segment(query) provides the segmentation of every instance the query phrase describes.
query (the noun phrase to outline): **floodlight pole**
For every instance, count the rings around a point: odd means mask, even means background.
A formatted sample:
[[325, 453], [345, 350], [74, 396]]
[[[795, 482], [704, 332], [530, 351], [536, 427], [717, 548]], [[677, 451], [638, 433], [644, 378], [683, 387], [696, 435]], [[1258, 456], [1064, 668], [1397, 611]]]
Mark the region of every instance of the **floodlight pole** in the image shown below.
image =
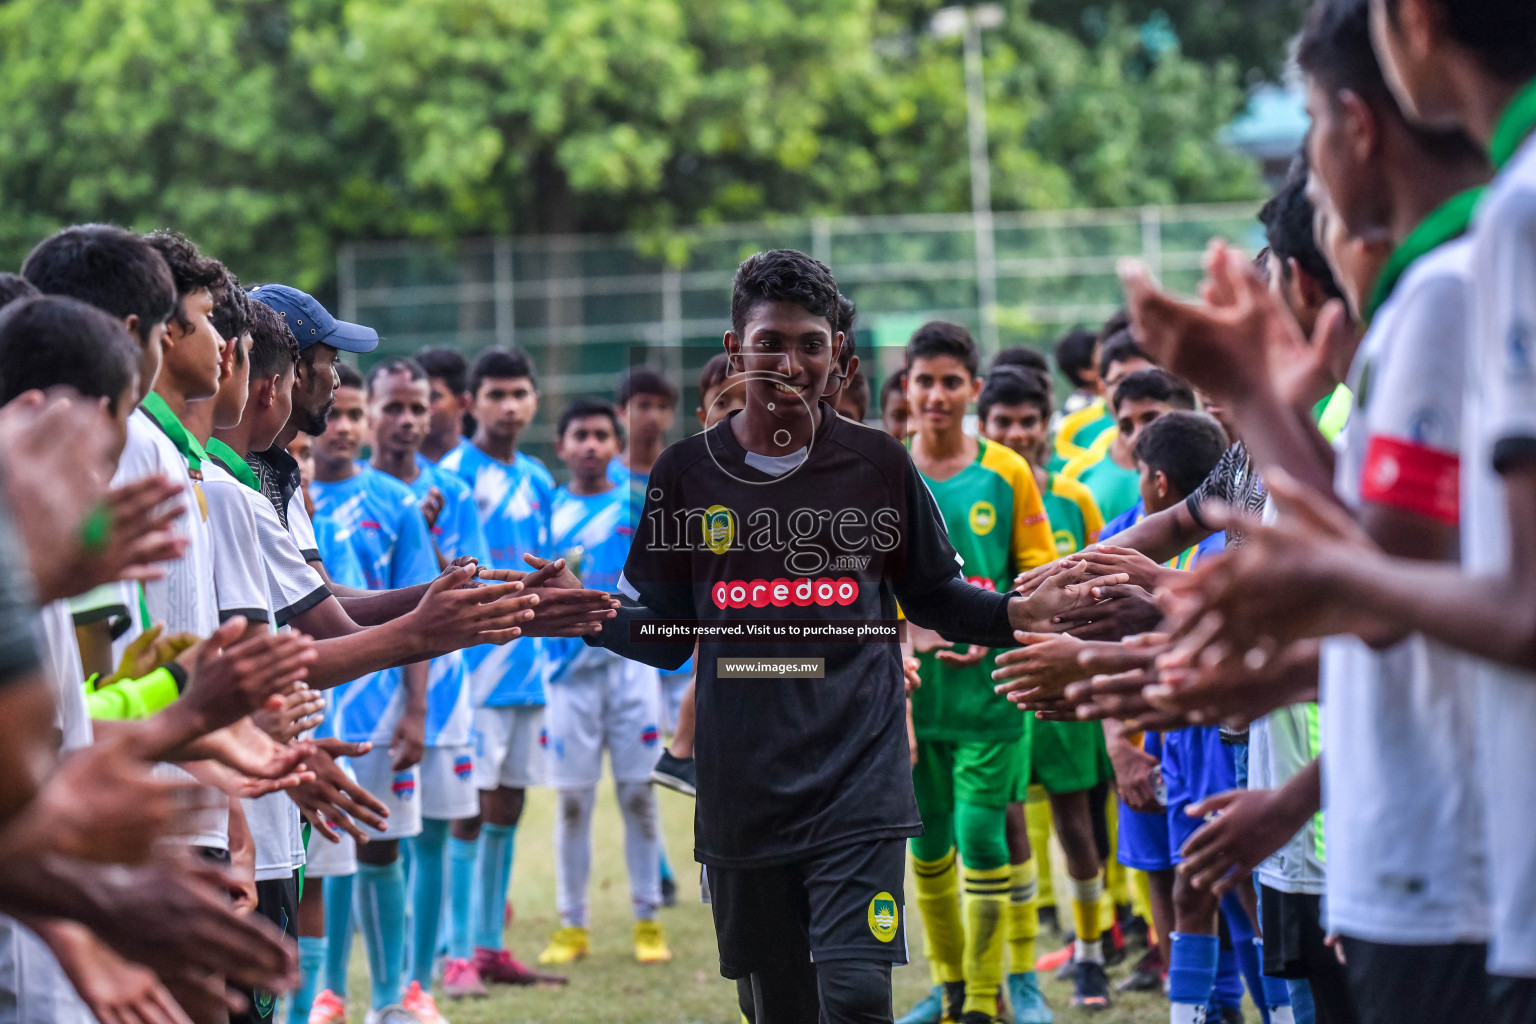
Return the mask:
[[988, 3], [972, 7], [948, 7], [935, 13], [930, 30], [941, 39], [960, 33], [962, 40], [968, 114], [968, 136], [978, 301], [980, 308], [981, 343], [984, 350], [995, 353], [1000, 345], [997, 317], [997, 273], [994, 240], [986, 117], [984, 72], [981, 33], [983, 29], [999, 27], [1004, 21], [1004, 10], [1000, 5]]

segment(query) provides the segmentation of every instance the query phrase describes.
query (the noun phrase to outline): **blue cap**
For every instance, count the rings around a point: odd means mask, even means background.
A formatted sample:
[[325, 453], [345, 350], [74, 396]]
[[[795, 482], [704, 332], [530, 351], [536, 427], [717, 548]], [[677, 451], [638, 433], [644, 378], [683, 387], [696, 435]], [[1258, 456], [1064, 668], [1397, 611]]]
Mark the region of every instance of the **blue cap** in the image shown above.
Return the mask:
[[277, 283], [258, 286], [249, 293], [251, 298], [269, 306], [283, 318], [293, 333], [301, 351], [317, 343], [324, 343], [340, 350], [355, 353], [369, 353], [380, 343], [376, 330], [365, 326], [336, 319], [312, 296], [295, 288]]

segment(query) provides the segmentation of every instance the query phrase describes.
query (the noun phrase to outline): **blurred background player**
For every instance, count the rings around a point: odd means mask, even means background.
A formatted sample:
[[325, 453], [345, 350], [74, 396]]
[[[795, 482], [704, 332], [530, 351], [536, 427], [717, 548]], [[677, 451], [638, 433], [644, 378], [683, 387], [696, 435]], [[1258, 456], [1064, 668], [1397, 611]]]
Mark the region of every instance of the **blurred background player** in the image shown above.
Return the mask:
[[[606, 748], [624, 827], [624, 846], [634, 917], [634, 956], [643, 964], [671, 960], [656, 914], [661, 902], [659, 864], [659, 817], [650, 778], [660, 749], [659, 684], [656, 669], [571, 639], [551, 641], [551, 658], [557, 662], [546, 696], [548, 784], [559, 794], [554, 842], [560, 926], [539, 958], [541, 963], [563, 964], [585, 957], [590, 949], [587, 894], [592, 860], [591, 821]], [[628, 520], [627, 493], [605, 473], [620, 446], [618, 420], [611, 406], [591, 399], [571, 402], [558, 422], [558, 454], [570, 472], [570, 484], [557, 489], [552, 516], [553, 549], [586, 587], [616, 592], [634, 532]]]
[[667, 435], [675, 424], [679, 395], [677, 387], [653, 366], [641, 365], [628, 368], [620, 378], [615, 394], [615, 402], [623, 432], [621, 439], [622, 451], [611, 460], [607, 468], [608, 479], [626, 490], [631, 526], [637, 521], [645, 499], [645, 485], [654, 462], [667, 443]]
[[429, 425], [420, 453], [428, 462], [437, 463], [462, 441], [471, 400], [466, 388], [468, 368], [462, 352], [448, 348], [427, 348], [415, 354], [414, 359], [427, 374], [430, 387], [430, 414]]
[[899, 369], [887, 377], [882, 386], [881, 395], [881, 423], [884, 430], [893, 437], [904, 440], [910, 431], [910, 408], [906, 396], [905, 371]]

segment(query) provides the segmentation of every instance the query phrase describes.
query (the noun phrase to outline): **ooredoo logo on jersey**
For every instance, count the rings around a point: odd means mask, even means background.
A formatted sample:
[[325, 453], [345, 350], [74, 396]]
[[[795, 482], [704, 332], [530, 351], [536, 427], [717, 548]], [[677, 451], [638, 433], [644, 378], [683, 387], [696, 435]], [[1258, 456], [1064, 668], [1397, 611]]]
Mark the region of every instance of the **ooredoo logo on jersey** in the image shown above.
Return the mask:
[[849, 577], [822, 577], [814, 579], [803, 577], [796, 579], [781, 579], [729, 580], [716, 582], [711, 589], [712, 601], [717, 608], [723, 609], [850, 606], [858, 600], [859, 582]]

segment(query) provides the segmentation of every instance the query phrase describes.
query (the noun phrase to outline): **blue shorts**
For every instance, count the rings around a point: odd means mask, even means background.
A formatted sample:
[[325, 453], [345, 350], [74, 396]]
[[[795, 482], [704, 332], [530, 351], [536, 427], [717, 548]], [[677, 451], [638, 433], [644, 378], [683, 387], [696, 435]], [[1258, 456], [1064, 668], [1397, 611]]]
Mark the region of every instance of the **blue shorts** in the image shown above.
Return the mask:
[[[1169, 849], [1169, 824], [1166, 812], [1140, 812], [1131, 810], [1122, 800], [1119, 805], [1117, 857], [1123, 866], [1137, 870], [1148, 871], [1168, 870], [1173, 866]], [[1150, 732], [1144, 735], [1143, 750], [1161, 758], [1165, 756], [1163, 734]]]
[[1214, 795], [1234, 789], [1237, 785], [1234, 748], [1222, 742], [1219, 728], [1191, 726], [1165, 734], [1163, 748], [1163, 776], [1167, 788], [1169, 853], [1174, 864], [1182, 861], [1178, 851], [1204, 822], [1185, 813], [1185, 809]]

